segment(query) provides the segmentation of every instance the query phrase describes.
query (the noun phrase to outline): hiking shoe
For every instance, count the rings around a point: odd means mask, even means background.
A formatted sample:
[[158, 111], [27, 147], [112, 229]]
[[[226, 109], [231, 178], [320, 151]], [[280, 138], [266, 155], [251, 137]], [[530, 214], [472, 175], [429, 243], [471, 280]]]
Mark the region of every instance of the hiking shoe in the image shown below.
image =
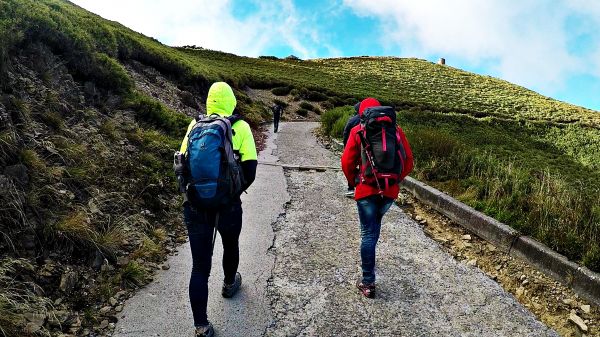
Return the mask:
[[211, 323], [210, 322], [205, 326], [201, 327], [197, 327], [195, 330], [195, 337], [214, 337], [214, 329]]
[[355, 193], [354, 189], [352, 188], [348, 188], [347, 193], [346, 191], [345, 196], [349, 198], [353, 198]]
[[233, 284], [223, 284], [222, 292], [222, 296], [226, 298], [230, 298], [234, 296], [236, 294], [240, 287], [242, 282], [242, 278], [240, 273], [238, 272], [237, 271], [234, 282]]
[[356, 282], [356, 286], [365, 297], [370, 298], [374, 298], [375, 296], [375, 284], [363, 284], [360, 280]]

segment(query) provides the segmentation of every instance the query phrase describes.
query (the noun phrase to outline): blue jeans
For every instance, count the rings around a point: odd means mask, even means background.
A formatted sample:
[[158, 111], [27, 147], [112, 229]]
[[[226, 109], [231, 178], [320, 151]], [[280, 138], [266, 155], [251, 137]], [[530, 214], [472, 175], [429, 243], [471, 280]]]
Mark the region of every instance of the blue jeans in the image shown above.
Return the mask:
[[381, 225], [382, 219], [384, 215], [390, 208], [394, 200], [390, 198], [375, 195], [357, 200], [357, 204], [361, 230], [361, 244], [360, 248], [362, 272], [362, 280], [363, 284], [373, 284], [375, 281], [375, 273], [376, 245], [380, 235]]
[[[193, 314], [195, 327], [208, 325], [207, 311], [208, 291], [208, 281], [210, 274], [213, 250], [212, 241], [216, 216], [216, 212], [212, 210], [198, 210], [186, 205], [184, 209], [184, 218], [188, 233], [192, 256], [193, 264], [189, 287], [189, 296]], [[231, 285], [234, 281], [239, 262], [239, 238], [242, 226], [242, 205], [235, 203], [230, 208], [219, 211], [219, 220], [218, 231], [221, 237], [223, 246], [223, 259], [222, 263], [225, 277], [224, 282]]]

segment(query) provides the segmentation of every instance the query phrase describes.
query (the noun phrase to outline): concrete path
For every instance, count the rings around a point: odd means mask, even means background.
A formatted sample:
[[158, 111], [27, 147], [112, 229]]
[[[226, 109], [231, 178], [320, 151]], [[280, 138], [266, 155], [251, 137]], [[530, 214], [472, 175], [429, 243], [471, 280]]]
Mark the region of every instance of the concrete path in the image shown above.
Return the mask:
[[[260, 166], [257, 172], [256, 180], [247, 193], [242, 195], [243, 209], [243, 227], [240, 239], [240, 263], [239, 270], [243, 278], [243, 284], [239, 293], [233, 299], [224, 299], [220, 293], [223, 279], [222, 262], [222, 246], [220, 240], [216, 242], [209, 287], [208, 317], [218, 332], [218, 336], [263, 336], [266, 328], [272, 320], [270, 306], [265, 290], [273, 267], [274, 256], [268, 252], [274, 240], [272, 225], [284, 211], [284, 206], [289, 199], [283, 168], [273, 166]], [[179, 248], [176, 255], [169, 258], [170, 269], [156, 275], [155, 281], [128, 300], [116, 326], [114, 337], [133, 337], [164, 336], [168, 337], [193, 336], [193, 320], [188, 295], [188, 287], [192, 261], [189, 242]], [[276, 137], [271, 136], [268, 140], [267, 147], [259, 156], [259, 161], [268, 162], [276, 162], [277, 158], [271, 155], [275, 148]]]
[[[355, 201], [342, 197], [347, 186], [341, 172], [306, 172], [290, 171], [286, 174], [292, 199], [287, 209], [285, 218], [275, 224], [275, 245], [276, 261], [268, 291], [273, 306], [275, 322], [267, 329], [267, 336], [522, 336], [558, 336], [539, 321], [510, 295], [478, 269], [458, 262], [438, 247], [437, 243], [425, 236], [419, 225], [394, 205], [385, 217], [377, 257], [378, 296], [373, 301], [358, 294], [355, 283], [360, 275], [359, 227]], [[283, 124], [279, 134], [277, 154], [282, 162], [288, 164], [309, 164], [319, 166], [339, 166], [339, 158], [318, 144], [310, 132], [317, 124]]]
[[[241, 294], [231, 301], [222, 299], [219, 293], [222, 277], [220, 265], [221, 251], [219, 246], [213, 260], [213, 273], [210, 286], [209, 317], [216, 327], [219, 336], [558, 336], [555, 332], [539, 322], [509, 294], [479, 270], [456, 261], [425, 235], [417, 224], [394, 205], [385, 218], [377, 256], [378, 296], [373, 300], [363, 298], [353, 286], [360, 274], [359, 233], [355, 202], [342, 196], [345, 189], [345, 180], [340, 172], [283, 171], [280, 167], [260, 165], [256, 182], [244, 199], [244, 228], [242, 234], [240, 270], [245, 279]], [[171, 269], [158, 275], [156, 281], [128, 301], [117, 327], [117, 336], [191, 336], [191, 316], [187, 296], [187, 287], [191, 264], [189, 246], [183, 245], [176, 256], [170, 259]], [[339, 166], [339, 159], [317, 143], [312, 133], [317, 123], [282, 123], [277, 138], [271, 136], [269, 145], [259, 160], [289, 164]]]

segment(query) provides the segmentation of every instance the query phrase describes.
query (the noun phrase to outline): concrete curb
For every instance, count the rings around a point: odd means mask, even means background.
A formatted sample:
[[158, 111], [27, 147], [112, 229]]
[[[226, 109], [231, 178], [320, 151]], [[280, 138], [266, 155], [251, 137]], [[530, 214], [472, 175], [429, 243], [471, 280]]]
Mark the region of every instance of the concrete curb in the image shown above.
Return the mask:
[[527, 236], [522, 236], [519, 232], [500, 222], [474, 209], [431, 187], [412, 178], [408, 177], [403, 181], [402, 186], [420, 200], [459, 224], [476, 235], [495, 245], [499, 249], [530, 264], [554, 279], [570, 287], [578, 294], [596, 305], [600, 305], [600, 274], [596, 273], [569, 260], [546, 246]]
[[[408, 176], [402, 183], [402, 186], [417, 198], [448, 217], [476, 235], [495, 245], [499, 249], [512, 256], [520, 259], [535, 267], [547, 275], [573, 289], [577, 294], [595, 304], [600, 306], [600, 274], [594, 272], [571, 261], [539, 242], [527, 236], [522, 236], [519, 232], [504, 224], [476, 210], [436, 189]], [[339, 149], [343, 149], [341, 142], [333, 140], [334, 146]]]

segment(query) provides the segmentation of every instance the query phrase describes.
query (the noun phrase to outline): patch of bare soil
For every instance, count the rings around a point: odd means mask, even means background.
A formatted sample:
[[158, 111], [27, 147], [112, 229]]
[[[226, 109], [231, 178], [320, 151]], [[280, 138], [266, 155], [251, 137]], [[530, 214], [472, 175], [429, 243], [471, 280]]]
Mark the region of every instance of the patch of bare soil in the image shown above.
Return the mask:
[[[321, 116], [312, 111], [309, 111], [307, 116], [302, 116], [296, 113], [301, 108], [300, 104], [305, 101], [301, 100], [295, 101], [291, 95], [283, 96], [276, 96], [269, 90], [255, 89], [247, 88], [246, 92], [252, 100], [262, 102], [268, 107], [273, 106], [275, 99], [280, 100], [288, 104], [281, 117], [281, 121], [319, 121]], [[319, 103], [306, 101], [316, 107], [317, 107], [323, 111], [325, 110]]]
[[555, 329], [563, 337], [600, 336], [600, 308], [589, 303], [582, 299], [569, 288], [555, 281], [529, 265], [506, 254], [484, 240], [470, 233], [460, 226], [431, 208], [418, 202], [408, 192], [404, 191], [399, 198], [400, 207], [422, 225], [424, 232], [435, 241], [456, 259], [468, 265], [480, 268], [485, 273], [518, 299], [518, 301], [536, 315], [541, 321]]

